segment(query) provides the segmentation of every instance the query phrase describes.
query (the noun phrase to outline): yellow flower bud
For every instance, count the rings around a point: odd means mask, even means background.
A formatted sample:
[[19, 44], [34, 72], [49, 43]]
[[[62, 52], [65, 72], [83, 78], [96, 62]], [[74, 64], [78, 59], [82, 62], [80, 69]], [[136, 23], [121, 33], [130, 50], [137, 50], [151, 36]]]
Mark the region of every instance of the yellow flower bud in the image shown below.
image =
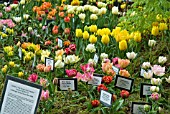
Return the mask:
[[90, 28], [90, 32], [97, 32], [97, 26], [95, 25], [91, 25]]
[[101, 41], [103, 44], [108, 44], [110, 41], [110, 39], [108, 35], [103, 35]]
[[15, 52], [11, 51], [9, 52], [8, 53], [9, 58], [10, 57], [14, 55], [14, 53]]
[[7, 69], [9, 67], [6, 65], [3, 67]]
[[2, 34], [2, 38], [6, 38], [8, 35], [4, 33]]
[[4, 73], [6, 73], [7, 69], [5, 67], [0, 70]]
[[141, 33], [138, 31], [134, 33], [134, 39], [136, 42], [140, 42], [141, 40]]
[[159, 26], [159, 30], [163, 31], [168, 29], [167, 24], [165, 23], [160, 23]]
[[27, 53], [24, 57], [24, 61], [26, 61], [27, 62], [31, 60], [31, 56], [28, 54]]
[[159, 30], [158, 26], [153, 26], [152, 29], [151, 33], [153, 34], [151, 35], [157, 36], [159, 34]]
[[10, 67], [15, 67], [15, 63], [12, 61], [9, 62]]
[[121, 9], [125, 9], [126, 8], [126, 4], [122, 4], [121, 7]]
[[84, 31], [83, 34], [83, 39], [85, 39], [85, 40], [89, 38], [89, 33], [86, 31]]
[[126, 50], [127, 48], [127, 44], [126, 40], [123, 40], [119, 42], [119, 49], [122, 50]]
[[76, 29], [76, 37], [82, 37], [83, 34], [81, 29]]
[[97, 41], [97, 37], [94, 36], [96, 35], [90, 35], [89, 41], [91, 42], [89, 43], [96, 43]]
[[18, 72], [18, 77], [21, 77], [25, 74], [23, 72]]

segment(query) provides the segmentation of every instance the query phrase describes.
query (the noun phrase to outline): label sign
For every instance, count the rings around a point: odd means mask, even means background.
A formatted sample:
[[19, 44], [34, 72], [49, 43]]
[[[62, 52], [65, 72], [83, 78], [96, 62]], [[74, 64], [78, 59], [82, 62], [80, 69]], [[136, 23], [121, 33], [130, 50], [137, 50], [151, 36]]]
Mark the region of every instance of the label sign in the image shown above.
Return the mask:
[[51, 71], [54, 71], [54, 59], [45, 57], [45, 66], [51, 66]]
[[150, 91], [150, 88], [152, 85], [153, 84], [141, 83], [140, 88], [140, 97], [144, 97], [149, 96], [153, 93]]
[[96, 55], [95, 53], [94, 58], [95, 63], [98, 63], [99, 58], [97, 54]]
[[148, 103], [140, 102], [132, 102], [131, 110], [131, 114], [147, 114], [144, 109], [144, 105], [146, 105], [146, 104], [150, 106], [150, 110], [152, 106], [152, 105]]
[[36, 114], [36, 112], [39, 102], [42, 90], [42, 86], [38, 85], [34, 83], [29, 82], [15, 77], [9, 76], [6, 77], [5, 85], [3, 90], [2, 97], [0, 104], [0, 114], [32, 114]]
[[112, 94], [104, 90], [101, 90], [100, 95], [100, 101], [103, 105], [108, 107], [112, 106]]
[[20, 58], [21, 61], [22, 57], [22, 48], [19, 48], [18, 51], [19, 53], [18, 54]]
[[58, 45], [61, 49], [63, 45], [63, 41], [62, 40], [58, 38]]
[[100, 85], [101, 84], [103, 75], [99, 74], [93, 74], [93, 79], [89, 81], [88, 80], [88, 84], [95, 85]]
[[115, 66], [112, 66], [112, 68], [116, 73], [118, 76], [119, 72], [120, 69]]
[[115, 81], [115, 87], [129, 91], [133, 90], [132, 89], [133, 84], [134, 80], [134, 79], [121, 76], [117, 75]]
[[70, 89], [73, 91], [77, 91], [77, 78], [70, 79], [68, 78], [59, 78], [58, 81], [58, 90], [61, 91], [68, 91]]
[[36, 55], [34, 55], [34, 59], [32, 65], [32, 70], [35, 66], [36, 58]]
[[147, 72], [145, 70], [141, 68], [140, 75], [142, 77], [144, 77], [144, 72]]

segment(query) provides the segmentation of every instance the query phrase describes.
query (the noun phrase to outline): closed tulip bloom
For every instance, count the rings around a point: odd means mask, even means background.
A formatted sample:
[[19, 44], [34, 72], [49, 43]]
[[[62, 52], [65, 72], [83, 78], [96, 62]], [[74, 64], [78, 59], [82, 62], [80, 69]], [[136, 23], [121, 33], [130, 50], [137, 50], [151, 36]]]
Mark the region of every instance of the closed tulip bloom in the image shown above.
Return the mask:
[[151, 71], [147, 71], [149, 72], [144, 72], [144, 78], [147, 79], [151, 79], [153, 76], [153, 72]]
[[89, 43], [96, 43], [97, 41], [97, 37], [94, 36], [96, 35], [90, 35], [89, 41], [91, 42]]
[[141, 33], [138, 31], [134, 33], [134, 39], [136, 42], [140, 42], [141, 40]]
[[108, 35], [103, 35], [101, 41], [103, 44], [108, 44], [110, 41], [110, 39]]
[[133, 52], [127, 52], [126, 55], [128, 59], [134, 59], [136, 57], [137, 53]]
[[85, 39], [85, 40], [89, 38], [89, 33], [86, 31], [84, 31], [83, 34], [83, 39]]
[[151, 84], [154, 85], [160, 85], [162, 82], [163, 81], [159, 78], [155, 79], [157, 78], [152, 78], [151, 80]]
[[158, 63], [163, 64], [167, 61], [167, 58], [162, 56], [159, 56], [158, 61]]
[[152, 29], [151, 33], [153, 34], [151, 35], [157, 36], [159, 34], [159, 30], [158, 26], [153, 26]]
[[156, 41], [154, 40], [149, 40], [148, 42], [148, 46], [151, 47], [155, 46], [156, 45]]
[[119, 49], [122, 50], [126, 50], [127, 48], [127, 44], [126, 40], [123, 40], [119, 42]]
[[91, 14], [90, 17], [91, 20], [97, 20], [98, 18], [99, 17], [95, 14]]
[[170, 83], [170, 76], [167, 78], [165, 78], [168, 83]]
[[76, 29], [76, 37], [80, 38], [80, 36], [81, 38], [83, 34], [81, 29]]
[[118, 15], [118, 7], [114, 6], [112, 9], [112, 14]]
[[97, 26], [95, 25], [91, 25], [90, 28], [90, 32], [97, 32]]
[[150, 89], [151, 92], [159, 92], [159, 87], [155, 86], [151, 86]]
[[53, 35], [54, 34], [58, 34], [58, 26], [55, 25], [52, 30]]
[[169, 29], [168, 28], [166, 23], [160, 23], [159, 26], [159, 30], [162, 31]]

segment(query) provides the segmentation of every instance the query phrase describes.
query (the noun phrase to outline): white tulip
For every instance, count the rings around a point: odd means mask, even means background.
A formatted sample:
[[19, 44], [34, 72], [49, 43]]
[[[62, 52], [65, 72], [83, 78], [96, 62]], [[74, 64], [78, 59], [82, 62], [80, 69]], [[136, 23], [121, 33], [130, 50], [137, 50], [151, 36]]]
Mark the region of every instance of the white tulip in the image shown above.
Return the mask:
[[159, 56], [158, 61], [158, 63], [163, 64], [167, 61], [167, 58], [163, 56]]
[[57, 62], [55, 64], [55, 68], [63, 68], [64, 66], [64, 62], [60, 61], [62, 60], [57, 60]]
[[118, 15], [118, 7], [116, 6], [115, 5], [112, 9], [112, 14], [114, 14]]
[[170, 76], [167, 78], [165, 78], [168, 83], [170, 83]]
[[33, 30], [32, 27], [28, 27], [28, 31], [31, 32]]
[[103, 7], [104, 8], [99, 9], [98, 15], [101, 15], [106, 14], [107, 9]]
[[144, 74], [143, 74], [145, 79], [151, 79], [153, 77], [153, 73], [150, 69], [148, 72], [144, 72]]
[[25, 0], [21, 0], [20, 3], [21, 5], [25, 4]]
[[18, 4], [10, 4], [11, 8], [17, 8], [18, 6]]
[[90, 6], [91, 5], [84, 5], [84, 10], [89, 10]]
[[152, 78], [151, 80], [151, 84], [156, 85], [160, 85], [162, 82], [163, 81], [159, 78], [155, 79], [157, 78]]
[[96, 49], [94, 44], [88, 44], [86, 48], [86, 52], [87, 51], [91, 53], [96, 52]]
[[78, 15], [81, 20], [84, 20], [86, 16], [84, 13], [81, 13]]
[[133, 52], [127, 52], [126, 55], [128, 59], [134, 59], [136, 57], [137, 53]]
[[151, 92], [159, 92], [159, 87], [155, 86], [151, 86], [150, 89]]
[[142, 65], [142, 66], [143, 69], [147, 69], [151, 67], [151, 66], [150, 62], [144, 62]]
[[98, 18], [99, 17], [95, 14], [91, 14], [90, 17], [91, 20], [97, 20]]
[[77, 6], [77, 11], [80, 12], [84, 12], [84, 7], [83, 6], [79, 6], [78, 8]]
[[17, 23], [21, 22], [21, 17], [13, 17], [13, 20]]
[[154, 40], [149, 40], [148, 42], [148, 46], [152, 47], [156, 45], [156, 41]]
[[68, 55], [67, 57], [63, 58], [65, 63], [68, 64], [72, 64], [76, 63], [81, 59], [77, 56], [73, 55]]
[[106, 59], [108, 58], [108, 54], [104, 53], [101, 53], [100, 58], [101, 60]]
[[26, 14], [23, 14], [23, 17], [26, 21], [28, 19], [30, 15]]

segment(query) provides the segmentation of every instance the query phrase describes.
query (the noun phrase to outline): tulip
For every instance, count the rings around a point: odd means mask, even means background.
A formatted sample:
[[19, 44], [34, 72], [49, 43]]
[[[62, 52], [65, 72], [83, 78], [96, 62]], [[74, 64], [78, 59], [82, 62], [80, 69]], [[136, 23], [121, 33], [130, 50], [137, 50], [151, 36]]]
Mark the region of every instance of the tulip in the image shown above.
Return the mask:
[[147, 69], [151, 67], [151, 66], [150, 62], [144, 62], [142, 65], [142, 66], [143, 69]]
[[120, 96], [124, 99], [129, 97], [129, 92], [125, 90], [122, 90], [120, 94]]
[[158, 63], [163, 64], [167, 61], [167, 58], [162, 56], [159, 56], [158, 61]]
[[67, 69], [65, 70], [68, 77], [73, 77], [77, 75], [77, 70], [75, 69], [71, 69], [69, 70]]
[[126, 77], [129, 77], [130, 75], [128, 71], [126, 70], [120, 70], [119, 73], [119, 75]]
[[109, 84], [112, 82], [112, 76], [104, 76], [102, 79], [104, 83]]
[[104, 53], [101, 53], [100, 58], [101, 60], [106, 59], [108, 58], [108, 54]]
[[163, 31], [168, 29], [167, 24], [165, 23], [160, 23], [159, 26], [159, 30]]
[[117, 97], [114, 93], [112, 96], [112, 100], [114, 103], [117, 99]]
[[151, 80], [151, 84], [154, 85], [160, 85], [162, 82], [163, 81], [159, 78], [155, 79], [157, 78], [152, 78]]
[[69, 47], [71, 51], [75, 51], [76, 49], [76, 44], [70, 44]]
[[114, 6], [112, 9], [112, 14], [118, 15], [118, 7]]
[[15, 63], [12, 61], [9, 62], [10, 67], [15, 67]]
[[103, 35], [101, 41], [103, 44], [107, 45], [110, 41], [110, 39], [108, 35]]
[[99, 93], [101, 90], [101, 89], [107, 91], [108, 89], [104, 84], [99, 84], [101, 85], [98, 85], [97, 89]]
[[97, 42], [97, 37], [94, 35], [90, 35], [89, 41], [91, 42], [89, 43], [93, 43], [93, 44]]
[[96, 25], [92, 25], [88, 28], [90, 28], [90, 32], [97, 32], [97, 26]]
[[70, 17], [66, 16], [64, 19], [64, 21], [68, 23], [69, 21], [70, 23]]
[[122, 50], [126, 50], [127, 48], [127, 44], [126, 40], [123, 40], [119, 42], [119, 49]]
[[23, 72], [18, 72], [18, 77], [21, 77], [25, 74]]
[[81, 38], [83, 34], [81, 29], [76, 29], [76, 37], [80, 38], [80, 36]]
[[40, 78], [40, 85], [44, 87], [46, 87], [48, 83], [47, 79], [43, 78]]
[[161, 67], [160, 65], [155, 65], [152, 67], [151, 68], [153, 72], [156, 76], [163, 76], [165, 73], [165, 67]]
[[52, 30], [53, 35], [54, 34], [58, 34], [58, 29], [59, 27], [55, 25]]
[[151, 86], [150, 89], [151, 92], [159, 92], [159, 87], [153, 86]]
[[86, 52], [87, 51], [91, 53], [96, 52], [96, 49], [94, 44], [88, 44], [86, 48]]
[[47, 89], [46, 91], [42, 90], [41, 97], [40, 99], [43, 101], [48, 99], [49, 97], [49, 91]]
[[145, 112], [148, 112], [150, 110], [151, 106], [147, 104], [145, 104], [144, 107]]
[[138, 31], [134, 33], [134, 40], [137, 42], [141, 42], [141, 33]]
[[86, 31], [84, 31], [83, 34], [83, 39], [85, 40], [89, 38], [89, 33]]
[[95, 100], [91, 101], [91, 103], [93, 107], [98, 107], [100, 105], [100, 101], [98, 100]]
[[28, 79], [30, 82], [34, 82], [35, 83], [38, 79], [38, 75], [34, 73], [30, 75], [29, 75]]
[[157, 36], [159, 34], [159, 30], [158, 26], [153, 26], [152, 29], [151, 33], [153, 34], [151, 35]]
[[70, 34], [70, 28], [65, 28], [64, 31], [65, 34]]
[[153, 76], [153, 72], [149, 70], [148, 72], [144, 72], [143, 76], [144, 76], [145, 79], [151, 79]]
[[99, 17], [95, 14], [91, 14], [90, 17], [91, 20], [97, 20], [98, 18]]
[[168, 83], [170, 83], [170, 76], [167, 78], [165, 78]]
[[154, 40], [149, 40], [148, 45], [150, 47], [152, 47], [156, 45], [156, 41]]
[[64, 63], [60, 60], [57, 60], [56, 64], [55, 62], [55, 67], [58, 68], [63, 68], [64, 67]]
[[126, 55], [128, 59], [134, 59], [135, 58], [137, 54], [134, 52], [127, 52]]
[[160, 96], [158, 93], [155, 92], [151, 94], [151, 99], [155, 100], [159, 100]]

